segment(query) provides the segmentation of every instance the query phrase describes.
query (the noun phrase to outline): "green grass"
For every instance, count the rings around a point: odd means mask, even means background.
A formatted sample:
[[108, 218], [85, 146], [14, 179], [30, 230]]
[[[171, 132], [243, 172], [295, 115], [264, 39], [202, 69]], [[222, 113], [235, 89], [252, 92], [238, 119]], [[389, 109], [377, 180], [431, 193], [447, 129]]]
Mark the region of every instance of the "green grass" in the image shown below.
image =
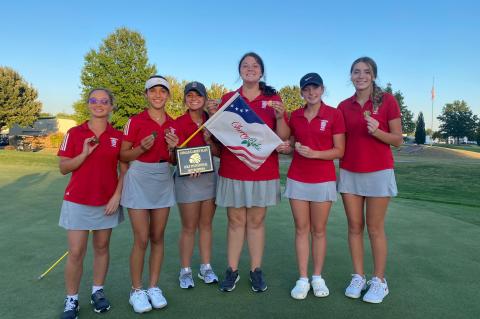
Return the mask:
[[[383, 304], [371, 305], [344, 297], [343, 290], [351, 272], [351, 266], [346, 235], [346, 222], [341, 201], [337, 202], [332, 209], [328, 229], [328, 250], [324, 272], [331, 294], [328, 298], [315, 298], [311, 293], [304, 302], [290, 299], [289, 293], [298, 275], [295, 261], [293, 221], [288, 203], [284, 200], [276, 207], [269, 210], [267, 221], [267, 239], [263, 268], [270, 288], [265, 294], [254, 294], [248, 283], [248, 255], [244, 252], [239, 269], [241, 278], [235, 291], [231, 293], [222, 293], [214, 286], [207, 286], [196, 280], [196, 288], [184, 291], [178, 287], [179, 262], [177, 244], [180, 224], [177, 209], [172, 209], [166, 232], [166, 252], [160, 283], [169, 303], [166, 309], [145, 314], [142, 318], [407, 318], [475, 318], [480, 308], [475, 299], [478, 289], [480, 220], [478, 200], [459, 192], [478, 193], [478, 176], [480, 168], [476, 161], [437, 156], [405, 155], [397, 154], [397, 177], [401, 196], [414, 198], [394, 198], [390, 207], [386, 225], [389, 242], [388, 278], [391, 292]], [[55, 155], [40, 153], [21, 153], [0, 151], [0, 200], [1, 204], [0, 243], [2, 286], [0, 293], [0, 318], [58, 318], [64, 294], [63, 262], [43, 279], [37, 282], [37, 277], [66, 250], [66, 232], [57, 225], [63, 191], [69, 178], [58, 173]], [[112, 310], [101, 318], [137, 318], [128, 304], [128, 294], [130, 286], [128, 260], [132, 239], [128, 219], [113, 232], [111, 247], [111, 259], [106, 291], [112, 303]], [[226, 216], [224, 208], [218, 208], [214, 223], [214, 243], [213, 266], [221, 275], [226, 265]], [[92, 257], [90, 248], [85, 263], [80, 292], [81, 318], [100, 318], [92, 312], [88, 303], [92, 274]], [[366, 271], [371, 274], [371, 256], [367, 246]], [[193, 259], [194, 268], [199, 263], [197, 251]], [[448, 187], [432, 186], [449, 183]]]
[[456, 149], [470, 151], [480, 153], [480, 146], [476, 145], [464, 145], [446, 144], [434, 144], [434, 146], [452, 149]]

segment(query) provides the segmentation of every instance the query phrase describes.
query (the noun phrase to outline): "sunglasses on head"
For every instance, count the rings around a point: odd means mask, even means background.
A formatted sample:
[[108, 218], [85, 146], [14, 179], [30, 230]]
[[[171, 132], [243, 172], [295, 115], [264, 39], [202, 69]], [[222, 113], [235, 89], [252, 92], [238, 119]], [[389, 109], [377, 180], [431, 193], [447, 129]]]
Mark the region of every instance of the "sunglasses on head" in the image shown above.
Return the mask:
[[89, 104], [100, 104], [105, 106], [110, 104], [110, 100], [108, 99], [103, 99], [89, 98], [88, 101]]

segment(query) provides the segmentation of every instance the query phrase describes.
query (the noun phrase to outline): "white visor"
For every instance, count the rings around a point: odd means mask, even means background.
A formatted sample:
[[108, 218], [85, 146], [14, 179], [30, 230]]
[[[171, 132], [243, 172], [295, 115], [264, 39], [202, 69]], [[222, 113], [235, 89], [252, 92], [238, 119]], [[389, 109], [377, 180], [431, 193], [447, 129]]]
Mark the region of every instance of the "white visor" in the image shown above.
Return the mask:
[[148, 79], [145, 84], [145, 90], [147, 90], [155, 86], [161, 85], [162, 86], [166, 88], [170, 93], [170, 86], [168, 82], [163, 78], [158, 77], [155, 77]]

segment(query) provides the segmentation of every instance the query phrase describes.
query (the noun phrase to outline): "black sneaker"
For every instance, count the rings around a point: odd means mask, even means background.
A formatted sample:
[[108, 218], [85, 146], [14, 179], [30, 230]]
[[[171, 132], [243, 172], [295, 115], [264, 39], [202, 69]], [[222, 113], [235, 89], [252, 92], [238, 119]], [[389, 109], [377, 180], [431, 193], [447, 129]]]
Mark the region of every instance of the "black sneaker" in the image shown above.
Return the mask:
[[102, 313], [108, 311], [111, 307], [109, 302], [107, 298], [106, 300], [105, 294], [103, 289], [98, 289], [95, 293], [91, 295], [91, 303], [93, 306], [93, 310], [97, 313]]
[[259, 268], [255, 268], [253, 272], [251, 270], [250, 273], [250, 279], [252, 286], [252, 290], [255, 292], [263, 292], [267, 290], [267, 286], [265, 281], [263, 277], [262, 270]]
[[241, 277], [238, 274], [238, 270], [234, 271], [233, 272], [231, 267], [228, 267], [226, 271], [225, 278], [220, 284], [220, 289], [221, 291], [230, 292], [235, 289], [236, 285], [235, 285]]
[[79, 305], [78, 300], [74, 300], [73, 298], [67, 299], [69, 298], [66, 298], [64, 304], [64, 310], [60, 318], [63, 319], [77, 319], [78, 317], [79, 309]]

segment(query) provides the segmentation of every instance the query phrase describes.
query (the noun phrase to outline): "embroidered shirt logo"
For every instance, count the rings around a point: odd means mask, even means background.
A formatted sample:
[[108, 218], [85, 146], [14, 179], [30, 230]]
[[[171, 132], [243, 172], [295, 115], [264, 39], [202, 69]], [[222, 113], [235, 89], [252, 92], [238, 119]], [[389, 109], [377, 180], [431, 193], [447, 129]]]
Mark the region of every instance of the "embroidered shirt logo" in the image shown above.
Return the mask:
[[111, 146], [115, 148], [116, 147], [117, 147], [118, 142], [118, 138], [110, 138], [111, 144]]
[[268, 103], [268, 101], [263, 100], [262, 103], [262, 108], [265, 109], [267, 107]]
[[325, 131], [326, 127], [328, 123], [328, 120], [321, 120], [320, 125], [320, 131]]

